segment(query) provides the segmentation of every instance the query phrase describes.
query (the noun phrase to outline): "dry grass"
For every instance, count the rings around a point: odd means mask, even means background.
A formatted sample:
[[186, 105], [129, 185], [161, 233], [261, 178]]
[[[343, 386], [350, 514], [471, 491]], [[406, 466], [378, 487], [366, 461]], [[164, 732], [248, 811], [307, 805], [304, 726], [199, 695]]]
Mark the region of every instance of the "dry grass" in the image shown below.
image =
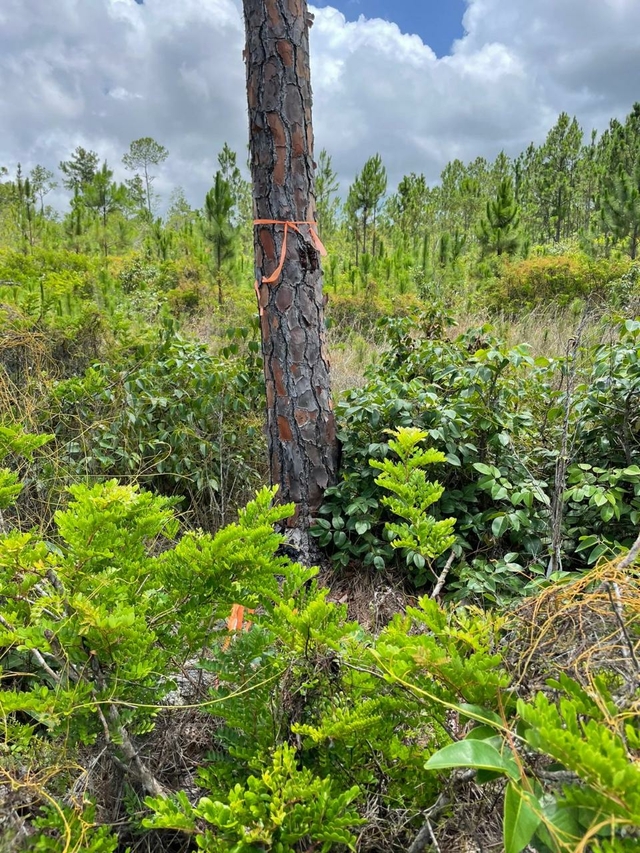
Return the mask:
[[347, 606], [348, 619], [356, 621], [364, 628], [374, 634], [379, 633], [397, 613], [404, 613], [408, 605], [416, 605], [416, 597], [408, 594], [402, 581], [386, 573], [373, 570], [367, 571], [360, 568], [353, 568], [345, 570], [327, 567], [319, 573], [318, 580], [320, 586], [330, 589], [329, 601]]
[[[447, 336], [450, 340], [472, 329], [488, 324], [492, 326], [495, 334], [510, 347], [525, 343], [530, 345], [533, 355], [551, 358], [563, 357], [566, 353], [568, 342], [575, 339], [582, 322], [582, 314], [567, 308], [562, 309], [552, 306], [538, 308], [516, 320], [510, 318], [473, 312], [459, 315], [456, 325], [449, 329]], [[336, 397], [353, 388], [362, 387], [366, 382], [366, 371], [368, 367], [377, 363], [385, 349], [384, 343], [374, 340], [370, 332], [361, 333], [355, 329], [346, 337], [343, 330], [330, 329], [328, 335], [333, 389]], [[603, 325], [601, 316], [596, 313], [588, 317], [580, 332], [582, 346], [588, 348], [602, 343], [613, 342], [618, 334], [614, 327]]]
[[[459, 317], [457, 324], [450, 331], [450, 338], [489, 323], [494, 329], [497, 336], [510, 346], [514, 346], [525, 343], [530, 345], [535, 356], [543, 356], [551, 358], [563, 356], [566, 352], [567, 342], [574, 338], [582, 322], [583, 312], [551, 305], [539, 307], [517, 319], [506, 317], [473, 312]], [[587, 347], [615, 340], [616, 333], [613, 327], [603, 327], [601, 313], [595, 312], [587, 317], [581, 335], [581, 344]]]
[[[449, 329], [447, 336], [450, 340], [470, 329], [488, 324], [492, 326], [497, 336], [510, 346], [526, 343], [530, 345], [535, 356], [558, 357], [565, 354], [568, 341], [574, 337], [581, 322], [583, 305], [576, 307], [540, 306], [516, 319], [506, 315], [502, 316], [476, 310], [458, 310], [456, 316], [456, 325]], [[362, 322], [354, 321], [354, 325], [347, 329], [333, 325], [326, 332], [331, 364], [332, 388], [336, 398], [346, 391], [364, 386], [366, 369], [377, 362], [386, 346], [375, 338], [371, 322], [365, 317]], [[250, 325], [250, 311], [248, 305], [229, 302], [222, 310], [216, 305], [211, 305], [211, 310], [196, 312], [185, 326], [188, 333], [205, 342], [215, 353], [230, 341], [225, 333], [229, 327]], [[601, 321], [601, 310], [594, 310], [582, 331], [582, 344], [586, 347], [614, 339], [616, 334], [613, 328], [604, 327]]]
[[620, 561], [606, 562], [570, 583], [551, 586], [536, 597], [525, 601], [516, 611], [513, 631], [507, 639], [509, 650], [507, 659], [520, 692], [528, 695], [545, 688], [546, 679], [564, 673], [578, 682], [596, 697], [595, 678], [604, 673], [614, 677], [621, 693], [632, 695], [640, 683], [640, 572], [630, 567], [621, 567]]
[[384, 348], [382, 344], [376, 342], [370, 337], [366, 338], [357, 333], [353, 333], [345, 340], [343, 336], [338, 337], [331, 329], [328, 334], [328, 345], [330, 357], [332, 389], [334, 394], [337, 398], [343, 393], [353, 388], [361, 388], [366, 382], [365, 372], [369, 366], [377, 362]]

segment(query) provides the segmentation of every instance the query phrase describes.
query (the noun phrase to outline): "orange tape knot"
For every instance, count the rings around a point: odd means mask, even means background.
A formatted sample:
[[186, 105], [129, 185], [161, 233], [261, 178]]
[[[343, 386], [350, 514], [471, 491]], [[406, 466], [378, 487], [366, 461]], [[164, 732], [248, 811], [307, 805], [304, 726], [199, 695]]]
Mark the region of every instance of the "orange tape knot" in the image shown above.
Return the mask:
[[[270, 276], [261, 278], [262, 284], [273, 284], [279, 279], [283, 269], [286, 258], [287, 246], [287, 238], [289, 229], [292, 229], [310, 243], [321, 256], [327, 256], [327, 251], [319, 237], [316, 223], [312, 221], [297, 221], [262, 219], [257, 219], [253, 222], [254, 226], [272, 225], [280, 225], [284, 226], [284, 232], [281, 251], [278, 266]], [[257, 279], [253, 285], [258, 299], [260, 310], [261, 317], [264, 311], [260, 303], [259, 285]], [[308, 237], [301, 231], [299, 226], [308, 226], [309, 231]]]

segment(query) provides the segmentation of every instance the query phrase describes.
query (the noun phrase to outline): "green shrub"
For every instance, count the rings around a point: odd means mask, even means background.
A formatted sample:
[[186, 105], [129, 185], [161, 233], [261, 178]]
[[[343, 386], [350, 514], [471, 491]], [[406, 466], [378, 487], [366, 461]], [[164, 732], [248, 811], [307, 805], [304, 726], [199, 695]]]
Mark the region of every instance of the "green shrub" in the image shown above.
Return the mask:
[[258, 484], [261, 472], [255, 461], [255, 443], [262, 444], [260, 413], [262, 406], [262, 383], [259, 371], [259, 356], [252, 341], [243, 353], [234, 341], [221, 356], [213, 357], [203, 345], [182, 340], [168, 324], [154, 346], [140, 347], [119, 363], [94, 364], [83, 376], [57, 383], [51, 392], [45, 424], [56, 434], [60, 462], [72, 477], [134, 477], [162, 493], [185, 497], [196, 523], [207, 529], [224, 521]]
[[185, 287], [177, 287], [172, 289], [167, 292], [167, 301], [172, 311], [175, 315], [179, 315], [183, 313], [191, 314], [199, 307], [202, 296], [201, 291], [190, 284]]
[[128, 293], [141, 290], [153, 290], [159, 288], [160, 271], [159, 264], [149, 261], [138, 254], [126, 259], [121, 266], [117, 274], [118, 281], [123, 292]]
[[[337, 407], [342, 453], [342, 480], [328, 491], [314, 532], [340, 567], [356, 561], [365, 565], [400, 567], [384, 526], [390, 519], [367, 460], [383, 460], [389, 455], [386, 432], [406, 426], [425, 431], [432, 446], [444, 454], [447, 465], [435, 469], [444, 491], [433, 511], [436, 519], [456, 516], [456, 562], [447, 588], [458, 598], [483, 596], [490, 601], [503, 601], [520, 593], [527, 583], [544, 575], [548, 562], [556, 459], [560, 451], [567, 395], [559, 379], [567, 366], [564, 359], [534, 358], [527, 346], [508, 347], [494, 336], [490, 327], [470, 331], [452, 341], [397, 333], [393, 326], [393, 346], [369, 375], [368, 385], [348, 392]], [[640, 511], [640, 486], [635, 458], [638, 452], [637, 406], [640, 333], [634, 320], [620, 327], [620, 339], [583, 352], [569, 411], [569, 434], [572, 452], [564, 495], [563, 567], [578, 568], [633, 538]]]
[[554, 303], [560, 307], [569, 305], [576, 299], [588, 299], [603, 302], [608, 298], [611, 283], [619, 279], [629, 268], [629, 259], [613, 260], [603, 258], [595, 260], [580, 254], [569, 255], [533, 257], [518, 262], [503, 264], [497, 276], [487, 288], [487, 302], [490, 309], [511, 315], [521, 314], [536, 306]]
[[[638, 744], [636, 715], [623, 727], [611, 695], [601, 680], [588, 692], [565, 675], [552, 685], [559, 695], [552, 699], [540, 691], [532, 702], [518, 701], [517, 715], [510, 719], [508, 727], [488, 712], [477, 714], [482, 724], [471, 730], [467, 737], [440, 750], [426, 762], [426, 769], [435, 771], [463, 767], [476, 769], [479, 781], [502, 776], [506, 778], [503, 819], [504, 850], [508, 853], [521, 853], [531, 842], [532, 848], [543, 853], [582, 849], [606, 850], [619, 853], [636, 849], [640, 838], [640, 772], [635, 755]], [[540, 767], [543, 762], [552, 768], [549, 773]]]
[[[57, 533], [46, 540], [14, 531], [0, 538], [0, 662], [4, 671], [0, 696], [5, 722], [3, 773], [13, 785], [29, 849], [53, 851], [68, 842], [96, 853], [112, 853], [118, 840], [99, 819], [89, 790], [80, 804], [68, 796], [83, 777], [73, 747], [111, 756], [132, 783], [145, 791], [150, 812], [136, 832], [176, 830], [208, 851], [265, 849], [277, 853], [292, 853], [303, 840], [320, 850], [355, 849], [354, 829], [372, 807], [388, 833], [388, 849], [405, 849], [441, 789], [436, 776], [422, 771], [459, 766], [479, 767], [478, 781], [502, 775], [508, 780], [505, 799], [505, 849], [518, 853], [536, 832], [543, 850], [559, 850], [553, 841], [569, 830], [578, 840], [599, 829], [603, 850], [631, 850], [638, 822], [638, 772], [632, 757], [640, 742], [629, 706], [624, 708], [624, 739], [610, 718], [615, 708], [616, 675], [596, 681], [590, 693], [564, 676], [551, 686], [556, 695], [519, 699], [505, 660], [507, 617], [469, 608], [445, 609], [426, 596], [393, 619], [377, 638], [368, 634], [312, 582], [317, 570], [304, 568], [277, 553], [284, 540], [272, 527], [293, 512], [293, 506], [271, 506], [275, 491], [263, 489], [233, 523], [214, 535], [192, 532], [173, 542], [177, 529], [170, 500], [112, 482], [75, 488], [68, 509], [56, 515]], [[218, 723], [197, 777], [203, 796], [163, 787], [157, 780], [162, 769], [140, 747], [185, 661], [212, 675], [209, 694], [193, 712], [213, 715]], [[393, 506], [405, 519], [416, 550], [426, 545], [420, 528], [434, 492], [420, 470], [435, 454], [415, 451], [420, 432], [399, 432], [395, 446], [401, 461], [383, 465], [383, 485], [395, 485]], [[538, 754], [577, 779], [562, 789], [537, 782]], [[234, 602], [253, 610], [251, 629], [230, 637], [223, 620]], [[453, 717], [479, 723], [465, 740], [450, 744]], [[29, 777], [28, 810], [24, 811], [20, 778]], [[401, 808], [402, 826], [389, 824]]]
[[[195, 835], [198, 848], [208, 853], [225, 853], [230, 850], [240, 853], [249, 853], [258, 849], [275, 853], [297, 853], [299, 842], [305, 839], [321, 852], [326, 853], [339, 845], [355, 851], [356, 837], [347, 829], [365, 822], [348, 806], [359, 794], [357, 786], [340, 793], [333, 791], [331, 779], [314, 777], [309, 771], [296, 767], [296, 751], [284, 743], [275, 750], [271, 764], [257, 776], [248, 776], [245, 788], [238, 783], [231, 789], [223, 803], [204, 796], [194, 808], [184, 794], [179, 794], [173, 802], [162, 799], [147, 799], [147, 805], [155, 811], [154, 817], [144, 821], [145, 827], [183, 830]], [[216, 829], [197, 830], [199, 819]]]
[[[32, 827], [46, 830], [32, 849], [59, 849], [45, 838], [63, 839], [92, 828], [91, 807], [84, 803], [65, 812], [57, 802], [58, 792], [71, 789], [84, 772], [74, 761], [76, 747], [99, 744], [151, 794], [158, 785], [137, 752], [132, 739], [152, 729], [159, 704], [174, 685], [171, 674], [212, 640], [212, 624], [222, 626], [234, 600], [253, 606], [280, 590], [278, 576], [289, 562], [273, 556], [282, 539], [273, 533], [273, 524], [292, 513], [293, 506], [270, 507], [274, 492], [264, 489], [240, 515], [239, 521], [213, 537], [203, 534], [185, 535], [174, 548], [169, 545], [177, 530], [170, 501], [112, 481], [92, 487], [74, 486], [69, 509], [56, 515], [57, 535], [54, 542], [14, 531], [0, 537], [0, 661], [3, 673], [0, 700], [5, 724], [3, 774], [18, 792], [23, 786], [34, 805], [30, 812], [43, 818]], [[99, 830], [94, 839], [96, 853], [112, 849]], [[18, 781], [26, 775], [33, 780], [25, 787]], [[296, 583], [303, 584], [310, 576], [304, 571]], [[54, 807], [48, 814], [37, 810], [48, 804]]]

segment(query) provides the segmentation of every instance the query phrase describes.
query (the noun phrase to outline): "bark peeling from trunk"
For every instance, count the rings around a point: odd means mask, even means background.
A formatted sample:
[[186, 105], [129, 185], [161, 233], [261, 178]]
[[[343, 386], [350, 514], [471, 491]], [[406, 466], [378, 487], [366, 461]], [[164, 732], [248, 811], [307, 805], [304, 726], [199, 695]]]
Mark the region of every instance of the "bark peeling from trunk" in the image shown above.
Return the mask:
[[[325, 342], [322, 276], [317, 250], [307, 238], [308, 226], [300, 225], [301, 234], [288, 228], [284, 267], [278, 280], [270, 284], [261, 282], [277, 269], [285, 237], [285, 225], [259, 225], [255, 229], [255, 252], [266, 389], [268, 448], [272, 483], [279, 485], [279, 501], [296, 503], [296, 514], [290, 525], [305, 529], [319, 507], [325, 489], [337, 480], [338, 448], [330, 390], [329, 363]], [[316, 222], [308, 30], [311, 22], [306, 0], [244, 0], [251, 164], [255, 218], [295, 222]]]

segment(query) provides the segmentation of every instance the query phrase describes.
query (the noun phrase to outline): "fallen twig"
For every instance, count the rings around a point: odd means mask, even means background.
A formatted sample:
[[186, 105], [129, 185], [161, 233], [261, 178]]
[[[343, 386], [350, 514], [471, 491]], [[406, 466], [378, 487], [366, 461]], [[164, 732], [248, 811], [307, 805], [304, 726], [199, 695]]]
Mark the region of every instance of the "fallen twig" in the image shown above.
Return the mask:
[[620, 590], [618, 584], [610, 581], [607, 585], [607, 593], [620, 629], [621, 645], [622, 653], [626, 660], [632, 662], [637, 672], [640, 672], [640, 666], [635, 653], [635, 649], [627, 630], [624, 619], [624, 613], [621, 600]]

